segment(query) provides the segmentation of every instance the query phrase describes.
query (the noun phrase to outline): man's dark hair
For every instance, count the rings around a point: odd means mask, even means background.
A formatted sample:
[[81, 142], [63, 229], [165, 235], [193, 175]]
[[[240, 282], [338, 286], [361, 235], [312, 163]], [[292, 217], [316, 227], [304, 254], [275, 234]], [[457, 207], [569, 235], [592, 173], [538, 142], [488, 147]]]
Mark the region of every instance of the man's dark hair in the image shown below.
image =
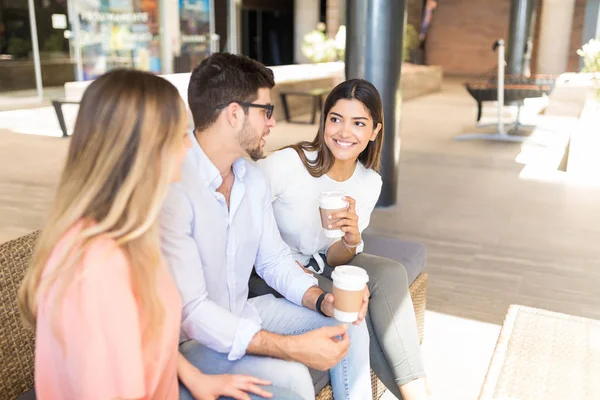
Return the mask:
[[[220, 111], [217, 107], [232, 101], [249, 102], [256, 101], [258, 90], [262, 88], [271, 88], [275, 85], [273, 71], [262, 64], [245, 56], [226, 53], [215, 53], [204, 60], [192, 71], [188, 88], [188, 102], [193, 118], [196, 131], [204, 130], [211, 126], [217, 119]], [[245, 113], [249, 112], [246, 106]]]

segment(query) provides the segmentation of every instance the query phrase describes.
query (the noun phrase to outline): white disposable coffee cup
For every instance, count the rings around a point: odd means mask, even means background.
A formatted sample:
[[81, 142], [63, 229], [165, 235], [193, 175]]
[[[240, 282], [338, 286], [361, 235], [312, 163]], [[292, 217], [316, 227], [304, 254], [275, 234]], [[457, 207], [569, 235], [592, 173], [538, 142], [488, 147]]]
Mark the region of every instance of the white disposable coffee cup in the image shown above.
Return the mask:
[[363, 269], [355, 266], [343, 265], [335, 268], [332, 274], [334, 302], [334, 318], [342, 322], [354, 322], [358, 319], [358, 315], [362, 305], [366, 285], [369, 279], [367, 272]]
[[325, 236], [329, 238], [340, 238], [344, 236], [344, 232], [338, 228], [330, 229], [327, 227], [337, 220], [327, 218], [333, 213], [340, 211], [346, 210], [349, 204], [348, 202], [343, 199], [346, 195], [344, 192], [338, 191], [328, 191], [320, 193], [319, 202], [321, 221]]

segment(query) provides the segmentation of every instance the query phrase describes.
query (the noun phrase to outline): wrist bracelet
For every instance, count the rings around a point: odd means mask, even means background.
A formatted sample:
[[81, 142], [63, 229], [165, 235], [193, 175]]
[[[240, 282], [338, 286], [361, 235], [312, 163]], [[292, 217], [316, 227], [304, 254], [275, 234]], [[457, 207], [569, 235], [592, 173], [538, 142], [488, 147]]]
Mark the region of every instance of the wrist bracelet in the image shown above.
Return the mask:
[[327, 293], [325, 292], [323, 292], [317, 299], [315, 307], [317, 312], [326, 317], [329, 317], [322, 311], [321, 306], [323, 301]]
[[348, 244], [343, 236], [342, 239], [341, 239], [345, 247], [349, 249], [353, 249], [358, 247], [358, 246], [362, 244], [362, 237], [361, 239], [358, 243], [354, 245], [350, 245], [349, 242]]

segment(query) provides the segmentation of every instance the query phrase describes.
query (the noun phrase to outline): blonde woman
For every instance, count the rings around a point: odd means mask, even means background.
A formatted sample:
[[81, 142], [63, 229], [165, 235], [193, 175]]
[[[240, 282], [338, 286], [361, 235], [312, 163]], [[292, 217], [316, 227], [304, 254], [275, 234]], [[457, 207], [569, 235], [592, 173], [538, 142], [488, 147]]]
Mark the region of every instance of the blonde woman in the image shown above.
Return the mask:
[[170, 183], [179, 179], [181, 165], [191, 142], [186, 130], [185, 107], [175, 88], [167, 81], [147, 73], [129, 70], [116, 70], [103, 75], [91, 84], [83, 96], [66, 162], [48, 222], [42, 234], [31, 266], [20, 289], [19, 304], [23, 318], [36, 331], [35, 376], [37, 399], [177, 399], [179, 395], [178, 378], [196, 399], [215, 399], [223, 394], [238, 399], [248, 399], [250, 393], [271, 397], [261, 386], [269, 383], [251, 377], [222, 375], [212, 376], [202, 374], [178, 353], [181, 308], [180, 295], [161, 256], [156, 220]]

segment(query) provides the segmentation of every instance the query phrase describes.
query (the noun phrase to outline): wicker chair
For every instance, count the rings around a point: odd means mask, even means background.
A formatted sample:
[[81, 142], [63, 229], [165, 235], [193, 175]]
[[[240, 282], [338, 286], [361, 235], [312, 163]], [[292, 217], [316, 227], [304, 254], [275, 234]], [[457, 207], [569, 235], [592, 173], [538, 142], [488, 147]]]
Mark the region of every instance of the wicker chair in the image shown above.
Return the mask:
[[[28, 267], [40, 231], [37, 231], [0, 245], [0, 399], [13, 399], [30, 390], [34, 387], [34, 352], [35, 344], [33, 332], [22, 325], [16, 303], [16, 295], [20, 284]], [[423, 338], [424, 320], [424, 313], [426, 305], [426, 293], [428, 277], [426, 273], [421, 273], [409, 288], [414, 305], [421, 342]], [[377, 400], [382, 396], [386, 388], [372, 372], [373, 399]], [[331, 386], [327, 385], [317, 396], [317, 400], [324, 400], [333, 399]]]
[[17, 292], [20, 284], [28, 267], [39, 232], [34, 232], [27, 235], [0, 245], [0, 399], [14, 399], [33, 388], [34, 384], [34, 335], [32, 331], [23, 327], [17, 307], [16, 300]]

